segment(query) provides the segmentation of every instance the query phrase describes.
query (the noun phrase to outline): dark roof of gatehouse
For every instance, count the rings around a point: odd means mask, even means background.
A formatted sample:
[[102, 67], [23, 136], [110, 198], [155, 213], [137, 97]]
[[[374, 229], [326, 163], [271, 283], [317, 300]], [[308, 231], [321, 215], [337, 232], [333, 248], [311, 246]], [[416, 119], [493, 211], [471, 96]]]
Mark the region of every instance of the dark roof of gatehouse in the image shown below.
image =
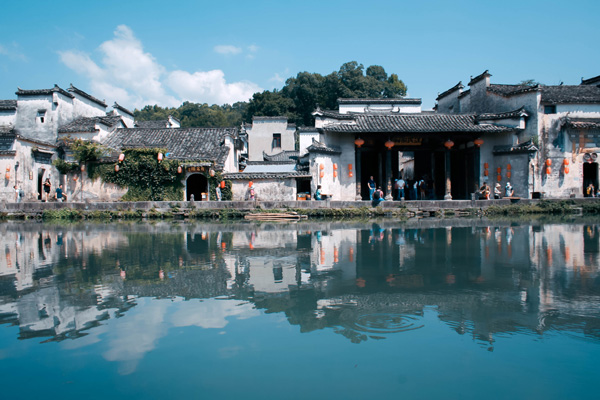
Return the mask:
[[276, 154], [268, 155], [263, 151], [263, 160], [270, 162], [278, 162], [295, 163], [299, 155], [299, 151], [282, 151]]
[[318, 108], [311, 114], [314, 116], [337, 119], [353, 119], [353, 114], [342, 114], [336, 111], [328, 110], [322, 110]]
[[341, 150], [337, 148], [332, 147], [328, 146], [321, 142], [313, 140], [313, 143], [306, 149], [310, 153], [316, 153], [337, 154], [341, 154]]
[[51, 95], [56, 92], [61, 94], [72, 99], [75, 97], [74, 95], [61, 88], [55, 84], [53, 88], [49, 89], [45, 89], [25, 90], [18, 87], [16, 94], [19, 96], [30, 96], [47, 95]]
[[323, 131], [336, 132], [360, 133], [364, 132], [379, 133], [388, 133], [392, 132], [397, 133], [423, 133], [456, 132], [493, 133], [510, 132], [514, 132], [514, 128], [492, 125], [477, 125], [476, 114], [407, 114], [365, 115], [355, 114], [354, 117], [355, 124], [333, 124], [322, 127]]
[[93, 96], [75, 87], [71, 84], [68, 90], [70, 92], [75, 93], [105, 108], [107, 107], [107, 104], [102, 100], [100, 100]]
[[294, 171], [292, 172], [268, 172], [246, 173], [242, 172], [238, 173], [227, 173], [223, 174], [223, 179], [236, 180], [250, 180], [273, 179], [298, 178], [308, 178], [312, 176], [306, 172], [302, 171]]
[[422, 104], [422, 99], [418, 98], [374, 98], [370, 99], [360, 98], [338, 98], [338, 104], [413, 104], [418, 105]]
[[11, 110], [16, 110], [17, 108], [17, 101], [15, 100], [0, 100], [0, 110], [4, 111]]
[[587, 79], [583, 79], [582, 77], [581, 84], [582, 85], [593, 85], [600, 84], [600, 75]]
[[136, 128], [149, 129], [160, 129], [169, 128], [170, 125], [168, 120], [150, 120], [148, 121], [135, 121], [134, 127]]
[[521, 108], [512, 111], [497, 113], [489, 113], [479, 114], [475, 117], [478, 121], [485, 120], [492, 120], [512, 118], [519, 118], [524, 116], [527, 117], [528, 115], [523, 106]]
[[134, 113], [131, 111], [118, 104], [117, 102], [114, 102], [113, 107], [115, 109], [121, 110], [123, 112], [133, 117], [134, 117]]
[[112, 127], [122, 121], [121, 116], [100, 116], [96, 117], [85, 117], [79, 118], [65, 125], [61, 126], [58, 130], [59, 133], [70, 133], [89, 132], [93, 132], [97, 131], [96, 125], [99, 123], [103, 124], [109, 127]]
[[170, 154], [169, 159], [212, 161], [218, 166], [222, 167], [229, 153], [229, 148], [224, 143], [225, 136], [229, 136], [235, 139], [238, 135], [238, 128], [179, 128], [145, 129], [136, 128], [132, 129], [123, 128], [111, 133], [103, 140], [103, 144], [114, 149], [137, 148], [166, 148]]
[[541, 87], [542, 94], [541, 101], [543, 103], [553, 103], [557, 104], [566, 103], [572, 103], [576, 104], [587, 103], [600, 103], [600, 87], [591, 85], [559, 85], [557, 86], [545, 86]]
[[572, 129], [593, 130], [600, 129], [600, 118], [574, 118], [566, 117], [561, 120], [561, 125]]
[[538, 91], [541, 87], [538, 85], [530, 86], [532, 85], [514, 84], [491, 84], [487, 89], [488, 91], [502, 96], [507, 97], [524, 93]]
[[493, 151], [494, 154], [503, 154], [526, 153], [532, 153], [538, 151], [538, 149], [532, 141], [529, 141], [514, 145], [500, 145], [494, 146]]
[[460, 90], [464, 88], [464, 86], [460, 80], [456, 85], [449, 89], [439, 94], [436, 100], [438, 100], [454, 92], [455, 91]]

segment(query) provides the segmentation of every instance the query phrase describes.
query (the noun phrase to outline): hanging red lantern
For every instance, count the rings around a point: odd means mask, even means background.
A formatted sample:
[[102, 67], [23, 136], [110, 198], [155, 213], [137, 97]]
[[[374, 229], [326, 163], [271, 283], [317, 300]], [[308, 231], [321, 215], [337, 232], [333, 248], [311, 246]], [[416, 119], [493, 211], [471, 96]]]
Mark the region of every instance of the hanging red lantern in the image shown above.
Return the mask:
[[454, 146], [454, 142], [452, 140], [448, 139], [444, 144], [445, 147], [449, 150]]
[[8, 180], [10, 179], [10, 172], [7, 171], [5, 174], [5, 179]]
[[509, 170], [510, 171], [512, 167], [510, 163], [508, 164], [507, 165], [507, 170]]
[[476, 138], [478, 139], [474, 140], [474, 144], [478, 147], [479, 147], [485, 142], [480, 138]]
[[324, 176], [324, 171], [320, 171], [320, 175], [319, 173], [320, 178], [323, 178]]
[[546, 167], [546, 174], [549, 175], [551, 174], [551, 169], [548, 165], [548, 167]]
[[225, 186], [225, 181], [221, 181], [220, 184], [220, 186], [222, 189], [225, 188], [226, 184]]
[[487, 163], [488, 162], [484, 163], [484, 169], [488, 169], [489, 168], [489, 164]]
[[389, 139], [384, 143], [384, 144], [387, 149], [390, 150], [391, 150], [392, 146], [393, 148], [395, 143]]
[[550, 159], [546, 159], [546, 163], [545, 161], [546, 166], [548, 166], [548, 167], [552, 165], [552, 160]]
[[569, 161], [566, 157], [563, 161], [563, 165], [567, 166], [569, 165]]
[[163, 153], [159, 152], [157, 156], [158, 163], [159, 161], [160, 163], [163, 159]]
[[10, 170], [10, 166], [7, 166], [6, 168], [6, 172], [9, 172]]
[[336, 178], [337, 178], [337, 172], [335, 169], [333, 172], [333, 177]]
[[209, 171], [209, 175], [212, 177], [214, 177], [215, 173], [214, 169], [211, 168]]
[[182, 172], [182, 167], [180, 166], [178, 166], [177, 171], [178, 174], [181, 174]]
[[120, 162], [123, 162], [125, 158], [125, 154], [123, 153], [121, 153], [118, 158], [119, 163]]
[[501, 175], [498, 175], [497, 177], [497, 181], [501, 181], [502, 179]]
[[119, 165], [117, 164], [116, 163], [114, 168], [115, 172], [118, 172], [119, 170]]
[[319, 167], [320, 170], [324, 170], [324, 164], [320, 164]]
[[569, 170], [570, 171], [568, 166], [565, 166], [564, 168], [564, 172], [565, 174], [569, 174]]
[[357, 138], [354, 142], [356, 146], [360, 148], [365, 142], [362, 138], [358, 137], [360, 138]]
[[74, 180], [76, 182], [78, 179], [77, 175], [76, 177], [75, 175], [73, 178], [73, 182]]
[[506, 175], [509, 180], [511, 177], [511, 171], [509, 171], [511, 170], [507, 171]]
[[353, 176], [353, 171], [349, 171], [348, 175], [351, 179]]
[[334, 163], [333, 165], [333, 169], [336, 170], [338, 169], [338, 167], [337, 163]]
[[486, 170], [488, 169], [484, 170], [484, 176], [486, 176], [486, 178], [489, 174], [488, 170]]

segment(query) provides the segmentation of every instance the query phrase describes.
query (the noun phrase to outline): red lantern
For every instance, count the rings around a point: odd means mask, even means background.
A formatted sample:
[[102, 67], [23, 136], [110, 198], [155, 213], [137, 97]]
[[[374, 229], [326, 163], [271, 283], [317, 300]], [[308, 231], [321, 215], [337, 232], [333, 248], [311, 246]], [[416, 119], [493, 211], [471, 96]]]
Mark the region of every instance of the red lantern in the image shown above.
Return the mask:
[[545, 161], [546, 166], [548, 166], [548, 167], [552, 165], [552, 160], [550, 159], [546, 159], [546, 163]]
[[511, 177], [511, 171], [510, 170], [506, 172], [508, 173], [506, 174], [508, 179], [512, 178]]
[[488, 169], [489, 168], [489, 164], [487, 163], [488, 162], [484, 163], [484, 169]]
[[546, 167], [546, 174], [549, 175], [551, 174], [551, 169], [548, 165], [548, 167]]
[[568, 166], [565, 166], [564, 168], [564, 172], [565, 174], [569, 174], [569, 170], [570, 171]]
[[73, 182], [74, 180], [76, 182], [78, 179], [77, 175], [76, 177], [75, 175], [73, 178]]
[[10, 179], [10, 173], [7, 171], [5, 175], [5, 179], [8, 180]]
[[324, 170], [324, 164], [320, 164], [319, 167], [320, 170]]
[[488, 170], [486, 170], [488, 169], [484, 170], [484, 176], [486, 176], [486, 178], [489, 174]]
[[474, 144], [478, 147], [480, 147], [484, 142], [481, 138], [477, 138], [474, 142]]
[[125, 158], [125, 155], [122, 153], [121, 153], [118, 158], [119, 163], [120, 162], [123, 162]]
[[510, 171], [512, 167], [510, 163], [508, 164], [507, 165], [507, 170], [509, 170]]
[[182, 167], [180, 166], [178, 166], [177, 171], [178, 174], [181, 174], [182, 172]]
[[497, 181], [501, 181], [502, 179], [501, 175], [498, 175], [497, 177]]
[[225, 188], [225, 181], [221, 181], [220, 183], [220, 187], [223, 188]]
[[83, 173], [85, 170], [85, 164], [83, 164], [80, 166], [80, 169]]
[[9, 172], [10, 170], [10, 166], [7, 166], [6, 168], [6, 172]]
[[160, 151], [157, 156], [158, 163], [159, 161], [160, 163], [163, 159], [163, 155]]
[[501, 172], [501, 167], [498, 167], [497, 170], [497, 174], [500, 174]]
[[252, 187], [253, 185], [253, 181], [249, 181], [249, 187]]
[[353, 171], [350, 170], [348, 174], [348, 175], [351, 179], [353, 176]]
[[118, 172], [119, 170], [119, 165], [117, 164], [116, 163], [114, 168], [115, 172]]
[[454, 146], [454, 142], [452, 140], [448, 139], [444, 144], [445, 147], [449, 150]]
[[337, 178], [337, 172], [335, 169], [333, 172], [333, 177], [336, 178]]
[[322, 178], [324, 177], [324, 171], [320, 171], [320, 176], [319, 174], [320, 178]]
[[393, 148], [395, 143], [389, 139], [387, 139], [389, 140], [384, 143], [385, 147], [389, 150], [391, 150], [392, 146]]
[[563, 161], [563, 165], [567, 166], [569, 165], [569, 161], [566, 157]]
[[360, 138], [357, 138], [354, 142], [356, 146], [360, 148], [365, 142], [364, 140], [359, 137]]

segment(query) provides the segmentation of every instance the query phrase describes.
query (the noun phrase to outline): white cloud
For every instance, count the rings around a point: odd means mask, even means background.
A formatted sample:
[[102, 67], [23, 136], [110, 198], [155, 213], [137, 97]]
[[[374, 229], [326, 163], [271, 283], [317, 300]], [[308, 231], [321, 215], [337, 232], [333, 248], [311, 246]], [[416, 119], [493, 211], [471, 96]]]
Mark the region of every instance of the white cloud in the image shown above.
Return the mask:
[[[98, 49], [101, 56], [101, 62], [94, 61], [89, 54], [76, 51], [59, 51], [60, 60], [69, 68], [88, 79], [92, 95], [107, 99], [109, 104], [114, 100], [129, 108], [140, 108], [146, 105], [177, 106], [186, 101], [214, 104], [231, 103], [248, 100], [255, 92], [263, 90], [253, 82], [226, 82], [224, 72], [220, 70], [187, 72], [179, 70], [169, 71], [149, 53], [144, 51], [143, 45], [128, 26], [120, 25], [115, 29], [113, 38], [101, 44]], [[239, 54], [243, 49], [233, 46], [223, 45], [215, 47], [215, 51], [225, 54]]]
[[202, 102], [220, 104], [232, 104], [238, 101], [246, 101], [251, 98], [254, 93], [262, 90], [259, 86], [251, 82], [241, 82], [227, 83], [222, 70], [215, 70], [203, 72], [197, 72], [191, 73], [179, 70], [171, 72], [166, 82], [172, 90], [181, 98], [194, 102]]
[[242, 49], [238, 47], [231, 45], [218, 45], [214, 47], [214, 51], [220, 54], [233, 55], [238, 54], [242, 52]]
[[248, 51], [252, 53], [256, 53], [258, 51], [259, 47], [253, 44], [253, 45], [248, 46]]
[[282, 83], [286, 80], [284, 78], [279, 75], [279, 73], [275, 73], [275, 75], [269, 79], [269, 81], [273, 81], [275, 82]]
[[11, 45], [13, 46], [7, 47], [0, 44], [0, 55], [6, 56], [7, 57], [11, 60], [27, 61], [27, 57], [25, 55], [18, 51], [18, 46], [15, 42]]

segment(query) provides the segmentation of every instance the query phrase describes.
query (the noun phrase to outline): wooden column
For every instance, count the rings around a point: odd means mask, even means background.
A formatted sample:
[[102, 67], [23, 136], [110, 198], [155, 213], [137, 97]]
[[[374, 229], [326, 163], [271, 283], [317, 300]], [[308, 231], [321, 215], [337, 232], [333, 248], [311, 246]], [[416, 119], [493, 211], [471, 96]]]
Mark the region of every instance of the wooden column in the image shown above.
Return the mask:
[[360, 148], [356, 148], [355, 155], [355, 170], [356, 192], [356, 199], [358, 200], [362, 200], [361, 189], [361, 163], [362, 149]]
[[444, 197], [445, 200], [452, 200], [451, 189], [451, 168], [450, 151], [448, 148], [445, 152], [445, 169], [446, 181], [445, 183], [446, 189], [445, 191], [446, 193]]
[[386, 152], [386, 194], [385, 199], [388, 200], [392, 200], [392, 177], [391, 156], [391, 150], [388, 149]]

